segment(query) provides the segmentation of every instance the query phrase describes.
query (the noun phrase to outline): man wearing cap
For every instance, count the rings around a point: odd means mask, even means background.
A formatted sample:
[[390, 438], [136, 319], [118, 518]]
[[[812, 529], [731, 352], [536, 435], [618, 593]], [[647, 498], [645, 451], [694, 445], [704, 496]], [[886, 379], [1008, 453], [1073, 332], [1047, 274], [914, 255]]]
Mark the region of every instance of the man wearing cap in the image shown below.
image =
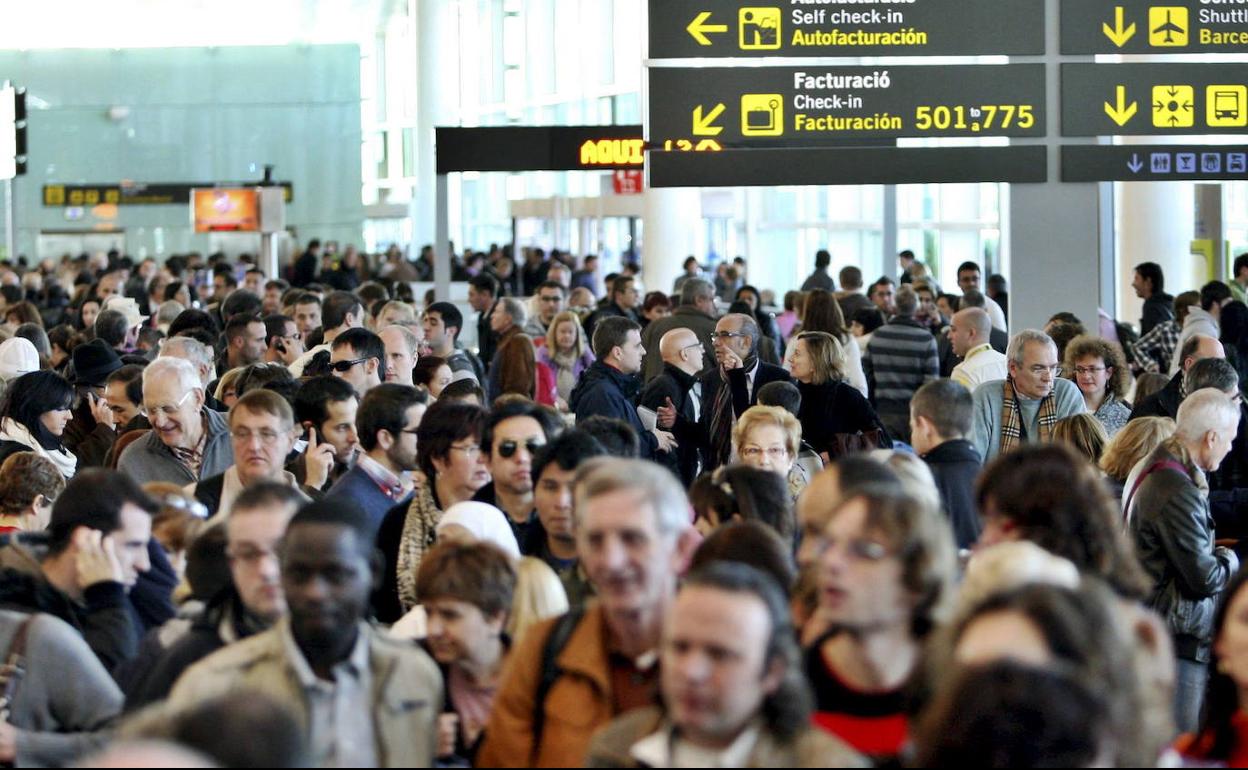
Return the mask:
[[126, 332], [123, 344], [125, 350], [135, 350], [139, 331], [143, 324], [148, 320], [149, 316], [142, 314], [136, 300], [130, 297], [116, 296], [106, 301], [102, 310], [116, 310], [126, 319]]
[[79, 397], [79, 404], [73, 411], [73, 417], [66, 427], [63, 438], [66, 447], [79, 458], [79, 468], [104, 466], [108, 452], [116, 438], [110, 420], [97, 418], [109, 409], [105, 399], [105, 387], [108, 377], [123, 365], [116, 351], [99, 338], [74, 347], [72, 355], [74, 385]]

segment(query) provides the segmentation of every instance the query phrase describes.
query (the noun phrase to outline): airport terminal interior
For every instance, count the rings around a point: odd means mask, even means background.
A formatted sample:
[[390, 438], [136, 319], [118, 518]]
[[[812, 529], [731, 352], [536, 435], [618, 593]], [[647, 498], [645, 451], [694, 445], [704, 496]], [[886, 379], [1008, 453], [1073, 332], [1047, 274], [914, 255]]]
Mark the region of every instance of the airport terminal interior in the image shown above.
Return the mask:
[[0, 0], [0, 692], [0, 763], [22, 767], [927, 767], [1248, 766], [1248, 280], [1248, 0], [66, 0], [41, 5]]

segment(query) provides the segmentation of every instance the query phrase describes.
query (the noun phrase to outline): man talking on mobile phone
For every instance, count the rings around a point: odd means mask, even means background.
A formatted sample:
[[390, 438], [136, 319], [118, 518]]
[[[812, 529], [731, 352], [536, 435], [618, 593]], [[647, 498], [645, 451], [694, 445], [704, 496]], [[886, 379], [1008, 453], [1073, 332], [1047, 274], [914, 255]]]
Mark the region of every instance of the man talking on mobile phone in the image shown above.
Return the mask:
[[138, 654], [138, 631], [132, 619], [127, 594], [142, 572], [150, 570], [148, 544], [151, 534], [151, 515], [159, 508], [132, 479], [114, 471], [90, 469], [75, 475], [55, 502], [48, 527], [46, 554], [16, 543], [0, 548], [0, 604], [11, 608], [54, 615], [78, 630], [94, 653], [111, 673], [119, 664]]

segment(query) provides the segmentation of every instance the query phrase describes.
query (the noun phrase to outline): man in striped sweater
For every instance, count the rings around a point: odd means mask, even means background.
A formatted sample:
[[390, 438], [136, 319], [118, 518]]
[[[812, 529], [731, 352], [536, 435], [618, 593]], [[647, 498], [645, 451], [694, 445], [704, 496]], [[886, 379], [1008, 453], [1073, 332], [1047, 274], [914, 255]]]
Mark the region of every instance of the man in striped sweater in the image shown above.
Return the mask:
[[863, 357], [863, 363], [869, 386], [872, 401], [882, 422], [893, 437], [910, 443], [909, 404], [915, 393], [923, 384], [939, 377], [939, 363], [935, 338], [929, 330], [914, 319], [919, 304], [917, 296], [910, 286], [903, 286], [897, 292], [895, 301], [897, 313], [888, 323], [876, 330]]

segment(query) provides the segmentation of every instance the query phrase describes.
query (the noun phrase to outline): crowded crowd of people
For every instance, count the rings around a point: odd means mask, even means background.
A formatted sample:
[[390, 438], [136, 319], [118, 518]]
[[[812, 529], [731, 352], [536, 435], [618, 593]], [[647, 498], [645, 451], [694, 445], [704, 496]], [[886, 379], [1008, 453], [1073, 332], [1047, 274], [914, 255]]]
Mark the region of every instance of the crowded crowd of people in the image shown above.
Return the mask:
[[778, 296], [749, 284], [745, 258], [705, 268], [691, 256], [668, 294], [626, 259], [620, 272], [601, 276], [596, 257], [506, 247], [455, 254], [451, 277], [469, 284], [466, 307], [412, 286], [433, 277], [433, 249], [369, 256], [311, 240], [281, 275], [267, 275], [249, 255], [133, 260], [116, 252], [0, 266], [0, 675], [0, 761], [20, 766], [689, 767], [1242, 765], [1248, 762], [1248, 590], [1239, 555], [1248, 524], [1248, 451], [1242, 395], [1248, 364], [1248, 254], [1235, 259], [1233, 277], [1170, 296], [1157, 264], [1138, 265], [1133, 284], [1145, 307], [1138, 324], [1055, 311], [1043, 329], [1009, 329], [1007, 282], [966, 262], [947, 292], [912, 252], [899, 254], [899, 272], [866, 285], [857, 266], [830, 275], [831, 255], [822, 250], [801, 289]]

